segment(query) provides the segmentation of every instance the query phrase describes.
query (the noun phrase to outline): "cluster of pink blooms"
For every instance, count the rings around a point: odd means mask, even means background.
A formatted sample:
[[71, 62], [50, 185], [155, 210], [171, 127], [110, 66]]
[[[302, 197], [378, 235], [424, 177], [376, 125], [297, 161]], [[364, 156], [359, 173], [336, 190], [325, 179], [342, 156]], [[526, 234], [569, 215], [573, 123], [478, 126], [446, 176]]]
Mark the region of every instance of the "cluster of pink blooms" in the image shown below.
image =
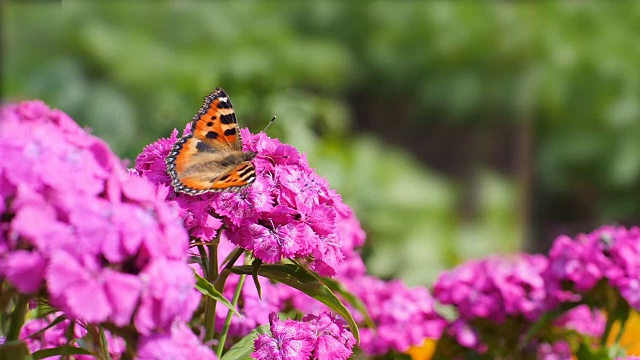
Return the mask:
[[[175, 201], [182, 210], [181, 215], [190, 235], [206, 241], [211, 239], [224, 224], [226, 228], [226, 238], [245, 249], [252, 251], [253, 255], [265, 263], [278, 263], [284, 258], [303, 258], [312, 257], [311, 267], [321, 275], [332, 276], [336, 274], [344, 257], [342, 240], [337, 226], [350, 216], [350, 211], [337, 193], [329, 188], [327, 181], [316, 174], [309, 166], [304, 156], [291, 146], [269, 138], [263, 132], [255, 136], [245, 129], [241, 129], [245, 151], [253, 151], [259, 154], [253, 161], [257, 171], [257, 178], [249, 188], [240, 192], [211, 193], [195, 196], [174, 193], [170, 188], [170, 178], [166, 173], [165, 160], [177, 138], [177, 131], [168, 139], [161, 139], [145, 148], [136, 161], [136, 172], [155, 183], [168, 201]], [[184, 133], [191, 131], [188, 126]]]
[[317, 316], [313, 315], [307, 315], [300, 321], [289, 320], [281, 321], [274, 312], [269, 317], [270, 333], [258, 335], [254, 342], [255, 350], [252, 355], [255, 360], [304, 360], [308, 359], [321, 360], [327, 360], [331, 359], [340, 360], [347, 359], [352, 353], [352, 349], [356, 342], [354, 337], [346, 328], [346, 322], [323, 312]]
[[[336, 193], [328, 187], [326, 180], [318, 176], [308, 165], [304, 156], [295, 149], [263, 134], [253, 135], [243, 128], [244, 149], [259, 153], [254, 162], [258, 177], [251, 187], [238, 193], [228, 192], [189, 196], [173, 193], [170, 189], [170, 180], [166, 173], [164, 160], [177, 138], [177, 131], [168, 139], [162, 139], [147, 147], [137, 159], [136, 171], [156, 184], [167, 195], [166, 200], [177, 202], [182, 210], [181, 215], [192, 236], [199, 237], [196, 231], [211, 230], [206, 234], [214, 234], [224, 224], [227, 229], [221, 237], [219, 258], [224, 258], [232, 249], [227, 241], [252, 251], [254, 256], [267, 263], [275, 263], [284, 258], [298, 258], [313, 257], [312, 268], [324, 276], [335, 276], [351, 291], [362, 298], [377, 329], [361, 328], [361, 348], [369, 355], [380, 355], [392, 350], [402, 351], [422, 342], [425, 337], [438, 338], [447, 322], [434, 311], [433, 300], [425, 288], [408, 289], [401, 281], [387, 282], [366, 275], [366, 268], [356, 249], [364, 243], [365, 235], [357, 219]], [[233, 318], [229, 334], [236, 337], [244, 336], [258, 325], [268, 322], [268, 313], [294, 308], [304, 313], [321, 313], [329, 310], [323, 305], [295, 289], [261, 280], [262, 300], [253, 286], [244, 286], [241, 295], [240, 308], [243, 318]], [[231, 277], [225, 286], [224, 293], [230, 298], [238, 281]], [[220, 307], [217, 311], [217, 324], [221, 324], [228, 310]], [[365, 318], [352, 309], [361, 324]]]
[[601, 281], [607, 281], [609, 285], [617, 289], [631, 307], [640, 310], [640, 280], [637, 275], [640, 270], [640, 228], [636, 227], [629, 228], [612, 226], [604, 226], [588, 234], [579, 234], [573, 239], [566, 236], [560, 236], [554, 243], [549, 253], [549, 267], [545, 274], [545, 281], [551, 305], [563, 302], [580, 300]]
[[[616, 289], [624, 300], [634, 309], [640, 310], [640, 281], [637, 276], [640, 269], [640, 227], [627, 228], [620, 226], [604, 226], [588, 234], [579, 234], [573, 239], [567, 236], [558, 237], [547, 255], [520, 255], [513, 257], [491, 257], [481, 260], [467, 262], [452, 270], [442, 274], [434, 286], [434, 296], [440, 303], [454, 306], [459, 316], [446, 330], [460, 345], [482, 352], [487, 350], [480, 338], [482, 329], [470, 323], [479, 319], [500, 325], [508, 319], [520, 319], [529, 326], [538, 321], [543, 313], [557, 309], [564, 304], [571, 306], [588, 303], [592, 308], [586, 305], [578, 306], [555, 321], [555, 325], [591, 337], [600, 337], [604, 332], [606, 317], [598, 308], [605, 309], [607, 304], [598, 302], [599, 296], [590, 297], [590, 292], [601, 283]], [[567, 353], [567, 344], [560, 341], [552, 344], [541, 344], [538, 348], [541, 358], [558, 358], [548, 354]]]
[[157, 197], [154, 186], [147, 180], [129, 174], [119, 160], [102, 140], [89, 135], [64, 113], [50, 109], [39, 100], [5, 106], [0, 111], [0, 153], [4, 154], [0, 166], [0, 275], [23, 294], [43, 295], [68, 318], [91, 324], [110, 324], [118, 328], [132, 324], [141, 336], [140, 344], [161, 339], [170, 345], [177, 337], [165, 332], [180, 323], [189, 321], [200, 300], [200, 295], [194, 289], [194, 275], [187, 263], [188, 236], [177, 216], [177, 208]]
[[440, 303], [455, 306], [459, 311], [461, 319], [467, 321], [477, 318], [483, 318], [491, 320], [497, 323], [503, 323], [508, 316], [521, 316], [530, 321], [536, 319], [544, 309], [546, 294], [542, 273], [547, 268], [547, 260], [544, 256], [522, 254], [510, 258], [496, 256], [477, 261], [469, 261], [451, 271], [442, 273], [434, 287], [434, 295]]

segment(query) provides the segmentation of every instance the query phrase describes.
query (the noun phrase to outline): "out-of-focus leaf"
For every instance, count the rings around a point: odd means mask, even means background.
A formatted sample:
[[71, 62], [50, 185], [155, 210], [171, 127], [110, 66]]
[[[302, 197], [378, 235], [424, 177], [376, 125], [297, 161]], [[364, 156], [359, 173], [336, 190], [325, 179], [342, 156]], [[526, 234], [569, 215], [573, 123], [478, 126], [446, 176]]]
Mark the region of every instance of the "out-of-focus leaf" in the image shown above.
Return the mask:
[[222, 356], [221, 360], [252, 360], [251, 354], [254, 350], [254, 341], [259, 334], [267, 334], [269, 331], [269, 325], [263, 325], [251, 331], [251, 333], [244, 337], [236, 343]]
[[11, 341], [0, 345], [0, 360], [28, 360], [32, 358], [27, 347], [26, 343], [19, 341]]

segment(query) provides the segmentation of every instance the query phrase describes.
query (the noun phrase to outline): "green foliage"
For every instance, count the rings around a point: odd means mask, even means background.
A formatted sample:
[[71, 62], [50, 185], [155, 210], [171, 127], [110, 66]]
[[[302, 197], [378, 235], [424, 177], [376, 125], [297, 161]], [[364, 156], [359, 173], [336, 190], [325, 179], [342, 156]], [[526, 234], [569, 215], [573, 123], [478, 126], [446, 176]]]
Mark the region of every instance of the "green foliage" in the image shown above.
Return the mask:
[[[426, 169], [416, 159], [395, 148], [387, 133], [461, 126], [490, 134], [498, 126], [516, 127], [525, 120], [533, 123], [536, 204], [560, 218], [574, 219], [573, 208], [566, 210], [555, 205], [576, 199], [594, 204], [591, 216], [602, 222], [639, 216], [640, 147], [640, 53], [634, 43], [640, 30], [640, 6], [636, 3], [546, 3], [542, 4], [373, 2], [358, 5], [335, 2], [299, 3], [240, 2], [197, 3], [155, 2], [151, 5], [122, 3], [93, 5], [73, 0], [62, 6], [4, 4], [2, 91], [8, 99], [40, 98], [86, 123], [121, 155], [132, 159], [144, 145], [169, 134], [173, 128], [182, 129], [199, 107], [201, 99], [216, 86], [223, 86], [232, 96], [241, 124], [258, 132], [275, 113], [279, 119], [269, 132], [307, 152], [310, 161], [353, 206], [368, 232], [372, 248], [367, 259], [373, 273], [385, 276], [400, 275], [412, 283], [432, 281], [438, 270], [470, 257], [518, 249], [526, 231], [520, 208], [533, 206], [523, 198], [521, 182], [481, 162], [472, 164], [471, 181], [454, 180]], [[383, 132], [377, 136], [352, 131], [354, 118], [362, 125], [380, 123]], [[475, 201], [475, 211], [470, 217], [459, 210], [470, 195]], [[478, 150], [469, 147], [470, 158]]]

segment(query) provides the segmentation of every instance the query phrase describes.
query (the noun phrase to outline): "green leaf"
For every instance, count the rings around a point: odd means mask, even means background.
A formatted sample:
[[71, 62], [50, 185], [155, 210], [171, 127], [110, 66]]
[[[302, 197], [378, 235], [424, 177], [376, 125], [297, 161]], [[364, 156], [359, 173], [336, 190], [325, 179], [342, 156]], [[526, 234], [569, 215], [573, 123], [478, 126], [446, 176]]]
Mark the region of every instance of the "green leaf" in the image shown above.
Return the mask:
[[[259, 275], [279, 282], [290, 286], [299, 290], [326, 305], [335, 312], [341, 316], [347, 321], [356, 340], [359, 344], [359, 333], [358, 328], [352, 316], [337, 296], [333, 293], [329, 287], [323, 284], [312, 274], [302, 267], [292, 264], [274, 264], [272, 265], [262, 265], [258, 271]], [[249, 275], [253, 273], [253, 266], [238, 266], [232, 268], [231, 271], [237, 274], [244, 274]]]
[[34, 333], [28, 336], [27, 338], [35, 338], [39, 336], [47, 330], [60, 323], [66, 319], [65, 315], [61, 315], [57, 317], [50, 323], [45, 327]]
[[252, 263], [252, 266], [253, 270], [251, 275], [257, 290], [260, 299], [262, 300], [262, 289], [258, 279], [258, 275], [259, 269], [262, 265], [262, 261], [261, 260], [256, 258]]
[[335, 293], [339, 294], [350, 304], [355, 308], [364, 316], [364, 320], [365, 324], [369, 327], [375, 327], [375, 325], [369, 314], [367, 309], [365, 305], [360, 298], [348, 291], [343, 285], [343, 284], [333, 279], [328, 278], [324, 277], [320, 277], [319, 280], [330, 289]]
[[32, 354], [34, 360], [36, 360], [54, 356], [71, 355], [93, 355], [92, 353], [85, 349], [80, 348], [69, 345], [64, 345], [59, 347], [53, 348], [49, 348], [37, 351]]
[[0, 345], [0, 360], [14, 360], [31, 359], [31, 356], [29, 355], [29, 351], [25, 343], [21, 341], [11, 341]]
[[269, 325], [265, 324], [251, 331], [251, 333], [244, 337], [239, 341], [231, 347], [231, 349], [222, 356], [220, 360], [251, 360], [251, 354], [254, 349], [254, 341], [256, 337], [260, 334], [268, 334]]
[[242, 317], [233, 305], [219, 292], [215, 288], [212, 284], [198, 274], [194, 272], [196, 279], [196, 283], [195, 287], [203, 294], [210, 297], [219, 302], [225, 306], [239, 316]]

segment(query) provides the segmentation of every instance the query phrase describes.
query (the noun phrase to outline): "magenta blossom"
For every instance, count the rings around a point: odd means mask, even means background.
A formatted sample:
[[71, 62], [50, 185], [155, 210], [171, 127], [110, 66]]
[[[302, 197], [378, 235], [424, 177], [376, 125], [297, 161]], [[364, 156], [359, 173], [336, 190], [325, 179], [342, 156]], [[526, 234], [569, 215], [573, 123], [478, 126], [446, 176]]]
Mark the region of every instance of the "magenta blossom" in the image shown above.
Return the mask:
[[[305, 158], [295, 148], [268, 137], [263, 133], [255, 135], [242, 128], [241, 133], [244, 143], [244, 151], [255, 151], [258, 155], [253, 161], [257, 174], [255, 182], [249, 187], [239, 192], [208, 193], [196, 196], [173, 192], [170, 188], [170, 179], [166, 172], [165, 160], [177, 138], [176, 130], [169, 139], [162, 139], [148, 146], [137, 158], [135, 172], [154, 182], [166, 200], [177, 203], [181, 210], [181, 216], [191, 236], [207, 241], [214, 237], [223, 224], [227, 227], [226, 236], [233, 243], [253, 252], [254, 256], [266, 263], [276, 263], [285, 258], [311, 259], [309, 265], [321, 275], [333, 277], [338, 271], [347, 251], [360, 244], [363, 240], [350, 238], [343, 240], [341, 226], [351, 221], [351, 211], [328, 185], [326, 180], [318, 176], [309, 166]], [[184, 133], [191, 131], [188, 126]]]
[[120, 161], [102, 140], [88, 134], [61, 111], [50, 109], [39, 100], [4, 106], [0, 111], [0, 151], [4, 158], [0, 165], [0, 276], [21, 293], [47, 297], [55, 308], [62, 310], [67, 318], [93, 324], [109, 324], [117, 327], [129, 325], [134, 318], [138, 331], [145, 333], [165, 328], [174, 321], [189, 321], [201, 295], [193, 288], [195, 280], [187, 263], [188, 235], [182, 226], [176, 206], [157, 198], [156, 187], [147, 180], [127, 172]]
[[323, 313], [318, 316], [308, 315], [301, 321], [288, 320], [280, 321], [275, 312], [269, 315], [270, 334], [260, 334], [254, 341], [255, 350], [252, 355], [253, 359], [264, 360], [305, 360], [309, 359], [320, 360], [327, 360], [331, 359], [342, 360], [347, 359], [352, 353], [352, 348], [355, 344], [355, 338], [347, 329], [346, 322], [338, 318], [332, 318], [328, 313]]
[[347, 328], [347, 323], [342, 319], [336, 316], [333, 317], [329, 314], [324, 312], [317, 316], [310, 314], [304, 317], [302, 321], [310, 324], [315, 332], [316, 342], [315, 348], [312, 359], [325, 360], [343, 360], [348, 358], [352, 353], [352, 349], [356, 342], [352, 334]]
[[567, 236], [561, 236], [556, 239], [549, 253], [549, 266], [544, 275], [550, 297], [549, 302], [550, 306], [554, 306], [561, 302], [570, 301], [578, 301], [601, 281], [606, 281], [611, 286], [619, 290], [623, 298], [636, 310], [640, 310], [640, 282], [637, 275], [640, 270], [640, 228], [636, 227], [627, 228], [620, 226], [603, 226], [588, 234], [579, 234], [573, 240]]
[[[411, 346], [421, 344], [425, 338], [439, 339], [446, 325], [446, 320], [436, 313], [434, 306], [434, 301], [427, 289], [423, 287], [409, 288], [401, 281], [391, 281], [387, 282], [371, 276], [365, 276], [349, 281], [345, 280], [347, 287], [363, 301], [377, 328], [360, 328], [361, 342], [360, 346], [368, 355], [382, 355], [391, 350], [405, 351]], [[358, 322], [363, 322], [362, 316], [356, 312], [355, 317]]]
[[572, 351], [570, 346], [567, 342], [563, 341], [559, 341], [552, 344], [545, 343], [538, 345], [537, 352], [537, 359], [544, 360], [569, 360], [573, 359]]
[[291, 320], [280, 321], [275, 313], [270, 314], [270, 335], [263, 334], [258, 335], [254, 342], [255, 350], [252, 354], [252, 358], [260, 360], [305, 360], [309, 359], [315, 347], [315, 334], [312, 325], [302, 322]]
[[200, 341], [191, 331], [186, 324], [181, 323], [177, 323], [170, 327], [170, 332], [151, 335], [142, 339], [139, 348], [136, 359], [141, 360], [189, 359], [208, 360], [214, 360], [217, 358], [208, 346], [203, 345]]
[[477, 318], [488, 319], [496, 323], [502, 323], [510, 316], [522, 316], [529, 321], [535, 320], [543, 312], [546, 296], [545, 286], [542, 275], [547, 266], [547, 260], [544, 256], [522, 254], [514, 257], [491, 257], [483, 260], [467, 262], [448, 272], [441, 274], [434, 287], [434, 295], [440, 303], [450, 305], [454, 305], [459, 312], [462, 319], [467, 321]]

